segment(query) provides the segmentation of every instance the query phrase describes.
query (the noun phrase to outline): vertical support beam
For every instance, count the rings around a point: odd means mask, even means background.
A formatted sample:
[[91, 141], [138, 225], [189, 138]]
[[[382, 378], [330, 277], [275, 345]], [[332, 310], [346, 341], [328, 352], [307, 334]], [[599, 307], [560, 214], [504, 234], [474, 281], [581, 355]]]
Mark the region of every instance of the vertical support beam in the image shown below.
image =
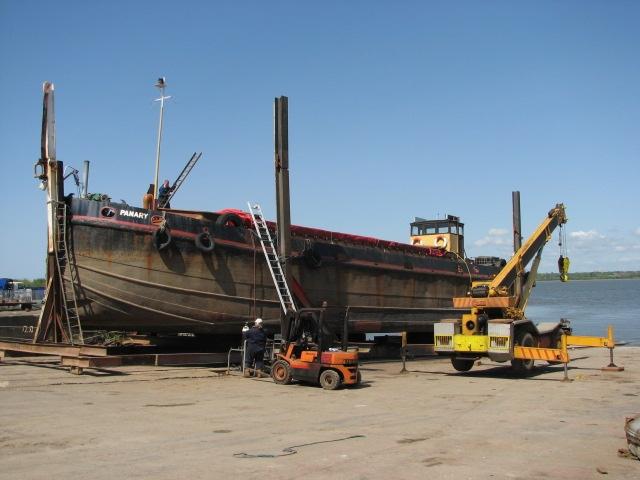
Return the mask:
[[88, 160], [84, 160], [83, 171], [83, 177], [81, 194], [81, 198], [86, 198], [88, 193], [88, 189], [89, 171], [90, 163]]
[[41, 156], [38, 163], [42, 164], [46, 180], [47, 190], [48, 232], [48, 254], [53, 254], [55, 250], [55, 240], [57, 232], [57, 224], [55, 217], [55, 202], [61, 201], [60, 190], [60, 179], [58, 165], [56, 158], [55, 115], [54, 104], [54, 85], [48, 81], [43, 84], [43, 112], [41, 138]]
[[46, 303], [41, 310], [33, 341], [44, 340], [48, 335], [57, 342], [57, 329], [62, 329], [62, 311], [63, 307], [59, 293], [59, 280], [57, 258], [57, 243], [59, 224], [57, 217], [57, 204], [64, 200], [63, 167], [62, 162], [56, 161], [56, 144], [54, 98], [54, 85], [47, 81], [43, 85], [43, 111], [41, 137], [41, 156], [37, 164], [42, 168], [42, 173], [39, 177], [47, 185], [47, 206], [48, 240], [46, 270], [47, 284]]
[[617, 366], [614, 362], [614, 358], [613, 351], [615, 347], [615, 341], [614, 337], [613, 326], [609, 324], [607, 334], [606, 344], [609, 350], [610, 358], [610, 362], [607, 366], [602, 368], [601, 370], [606, 371], [623, 371], [625, 367]]
[[41, 141], [41, 157], [39, 161], [44, 165], [47, 187], [47, 230], [48, 234], [47, 261], [47, 281], [51, 279], [55, 284], [57, 279], [56, 245], [55, 241], [58, 233], [58, 224], [56, 216], [56, 203], [62, 200], [60, 193], [60, 171], [56, 157], [55, 113], [54, 104], [54, 85], [46, 81], [43, 85], [43, 111]]
[[349, 318], [350, 308], [348, 305], [345, 314], [343, 325], [342, 342], [342, 348], [343, 352], [348, 350], [349, 336]]
[[276, 193], [277, 217], [277, 237], [279, 257], [283, 263], [282, 266], [285, 276], [288, 282], [290, 276], [286, 263], [291, 254], [290, 211], [289, 170], [288, 133], [288, 99], [285, 95], [275, 99], [274, 106], [274, 130]]
[[406, 366], [407, 344], [407, 332], [403, 330], [401, 340], [402, 341], [401, 348], [401, 352], [402, 368], [400, 372], [401, 373], [407, 373]]
[[[520, 249], [522, 243], [521, 224], [520, 191], [512, 191], [512, 198], [513, 222], [513, 236], [514, 254]], [[523, 277], [524, 271], [519, 271], [516, 276], [513, 293], [518, 299], [522, 297], [523, 281]]]
[[563, 355], [564, 362], [563, 363], [563, 382], [569, 382], [571, 381], [568, 376], [568, 366], [569, 358], [567, 348], [567, 335], [562, 333], [561, 340], [561, 351]]

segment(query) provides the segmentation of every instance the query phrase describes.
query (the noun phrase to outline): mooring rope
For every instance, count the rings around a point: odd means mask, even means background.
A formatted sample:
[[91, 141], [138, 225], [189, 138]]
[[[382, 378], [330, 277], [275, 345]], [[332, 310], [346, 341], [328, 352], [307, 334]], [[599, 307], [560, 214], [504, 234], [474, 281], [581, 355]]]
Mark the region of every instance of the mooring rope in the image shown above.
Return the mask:
[[325, 443], [329, 443], [342, 441], [357, 438], [365, 438], [365, 435], [353, 435], [347, 437], [336, 439], [321, 441], [314, 442], [298, 445], [287, 447], [281, 450], [284, 453], [274, 454], [248, 454], [243, 452], [239, 453], [234, 453], [233, 456], [237, 458], [273, 458], [291, 455], [298, 453], [297, 448], [313, 445]]

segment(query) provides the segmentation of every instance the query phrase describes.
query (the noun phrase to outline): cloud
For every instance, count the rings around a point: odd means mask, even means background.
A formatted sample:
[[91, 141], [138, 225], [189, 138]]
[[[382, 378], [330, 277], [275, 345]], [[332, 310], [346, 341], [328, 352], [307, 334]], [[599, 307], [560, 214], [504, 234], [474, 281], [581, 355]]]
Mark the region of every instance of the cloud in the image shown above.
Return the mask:
[[576, 231], [570, 233], [570, 237], [575, 239], [582, 240], [587, 240], [602, 239], [606, 238], [595, 230], [590, 230], [588, 231]]
[[[629, 228], [616, 227], [604, 229], [586, 229], [567, 232], [567, 239], [566, 246], [571, 263], [571, 271], [591, 271], [640, 270], [640, 228], [635, 227]], [[492, 255], [508, 258], [512, 255], [512, 235], [510, 229], [496, 228], [486, 229], [478, 239], [469, 239], [467, 246], [467, 254], [471, 257], [482, 255]], [[555, 237], [547, 243], [544, 249], [542, 263], [539, 268], [541, 272], [557, 272], [557, 262], [559, 251]], [[525, 233], [525, 239], [530, 235]]]
[[479, 247], [489, 245], [500, 246], [509, 244], [511, 239], [507, 237], [508, 231], [505, 229], [495, 228], [491, 228], [488, 232], [488, 234], [480, 239], [476, 240], [474, 243], [474, 245]]

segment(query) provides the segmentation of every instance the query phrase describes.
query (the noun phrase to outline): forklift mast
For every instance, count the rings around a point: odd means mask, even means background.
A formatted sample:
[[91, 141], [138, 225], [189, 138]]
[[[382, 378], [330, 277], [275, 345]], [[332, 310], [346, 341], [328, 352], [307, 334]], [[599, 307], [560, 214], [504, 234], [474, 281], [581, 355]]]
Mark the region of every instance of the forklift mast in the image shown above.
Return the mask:
[[[348, 332], [348, 317], [342, 308], [334, 309], [323, 307], [317, 308], [303, 308], [296, 311], [290, 311], [283, 317], [282, 328], [282, 338], [286, 343], [297, 342], [302, 340], [316, 344], [321, 352], [332, 346], [334, 339], [338, 336], [342, 337], [343, 350], [346, 350], [346, 343]], [[338, 331], [338, 323], [343, 323], [339, 328], [342, 331]]]

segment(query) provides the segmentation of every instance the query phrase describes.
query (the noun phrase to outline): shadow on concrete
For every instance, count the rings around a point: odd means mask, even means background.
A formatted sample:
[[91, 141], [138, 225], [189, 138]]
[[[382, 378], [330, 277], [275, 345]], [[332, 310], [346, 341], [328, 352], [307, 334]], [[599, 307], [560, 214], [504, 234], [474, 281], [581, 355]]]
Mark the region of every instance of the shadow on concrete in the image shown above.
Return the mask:
[[[24, 365], [33, 367], [68, 372], [70, 367], [66, 366], [60, 365], [57, 360], [41, 361], [32, 361], [18, 360], [13, 357], [11, 362], [3, 362], [4, 365]], [[91, 369], [85, 369], [81, 375], [96, 377], [115, 376], [124, 376], [129, 375], [129, 373], [115, 370], [106, 369], [91, 367]]]
[[[535, 380], [546, 381], [552, 381], [557, 382], [563, 380], [556, 378], [541, 378], [541, 376], [552, 373], [563, 372], [563, 365], [546, 365], [536, 366], [533, 371], [523, 375], [516, 372], [509, 366], [490, 366], [481, 370], [474, 370], [467, 372], [458, 372], [454, 371], [450, 372], [440, 371], [408, 370], [409, 373], [413, 373], [434, 375], [470, 378], [485, 378]], [[569, 371], [576, 369], [569, 366]]]

